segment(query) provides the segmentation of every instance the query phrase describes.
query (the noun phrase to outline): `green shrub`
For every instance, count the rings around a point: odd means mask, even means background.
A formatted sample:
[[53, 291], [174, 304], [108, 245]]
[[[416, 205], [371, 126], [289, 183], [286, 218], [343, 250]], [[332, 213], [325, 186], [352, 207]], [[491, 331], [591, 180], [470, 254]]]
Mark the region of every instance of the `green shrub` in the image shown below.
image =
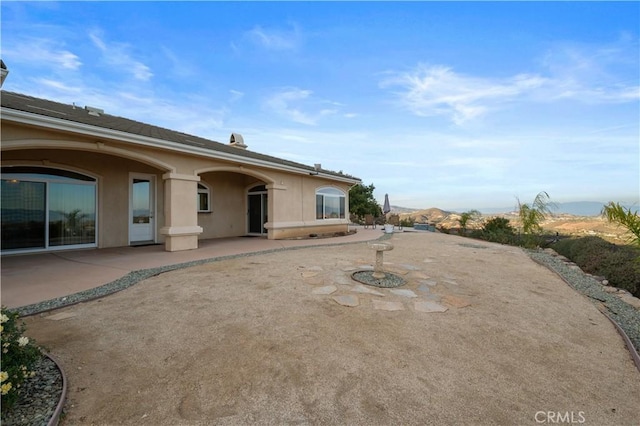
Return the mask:
[[415, 219], [412, 217], [408, 217], [408, 218], [400, 220], [400, 226], [405, 227], [413, 227], [415, 223]]
[[640, 298], [640, 248], [629, 246], [612, 244], [598, 237], [584, 237], [561, 240], [551, 246], [554, 250], [574, 262], [585, 272], [604, 277], [608, 280], [610, 285], [627, 290], [635, 296]]
[[0, 311], [0, 324], [2, 352], [0, 374], [2, 411], [10, 410], [18, 399], [20, 394], [20, 388], [25, 379], [36, 374], [31, 370], [35, 364], [43, 356], [39, 348], [27, 337], [23, 335], [25, 330], [24, 324], [18, 322], [18, 314], [2, 308]]
[[483, 226], [480, 238], [491, 242], [495, 242], [503, 244], [515, 244], [517, 239], [514, 228], [510, 224], [509, 219], [498, 217], [494, 217], [485, 222]]

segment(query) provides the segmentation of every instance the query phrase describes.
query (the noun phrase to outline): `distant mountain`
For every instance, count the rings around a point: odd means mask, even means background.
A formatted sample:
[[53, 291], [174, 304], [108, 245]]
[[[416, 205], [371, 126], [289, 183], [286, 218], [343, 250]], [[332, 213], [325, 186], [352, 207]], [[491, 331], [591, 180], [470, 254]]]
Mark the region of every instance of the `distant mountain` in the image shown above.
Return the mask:
[[[579, 202], [556, 203], [557, 209], [552, 210], [553, 214], [566, 214], [578, 216], [599, 216], [603, 207], [607, 203], [590, 201], [581, 201]], [[432, 216], [447, 216], [453, 213], [460, 213], [472, 210], [473, 208], [458, 210], [454, 212], [441, 210], [436, 208], [424, 209], [409, 208], [397, 206], [391, 206], [391, 212], [403, 215], [410, 215], [417, 216], [421, 215]], [[517, 210], [515, 203], [514, 206], [498, 208], [488, 208], [478, 209], [481, 213], [485, 215], [506, 214], [511, 213]], [[636, 211], [640, 211], [639, 204], [620, 202], [623, 207]]]
[[[577, 202], [556, 203], [557, 209], [551, 210], [555, 214], [568, 214], [578, 216], [599, 216], [606, 203], [590, 201], [581, 201]], [[515, 211], [518, 207], [514, 205], [513, 207], [480, 209], [481, 213], [486, 214], [492, 214], [507, 213]], [[625, 207], [634, 210], [640, 210], [637, 204], [627, 203], [621, 202], [620, 204]]]
[[414, 219], [417, 223], [439, 223], [451, 215], [451, 212], [446, 211], [436, 208], [422, 209], [418, 209], [400, 208], [392, 206], [391, 213], [399, 214], [402, 220], [410, 217]]
[[606, 203], [599, 202], [581, 201], [583, 202], [578, 202], [558, 203], [558, 209], [553, 211], [555, 213], [561, 213], [574, 215], [579, 216], [596, 216], [600, 214], [605, 204]]
[[420, 210], [420, 209], [413, 208], [409, 208], [391, 205], [391, 213], [401, 214], [404, 213], [411, 213]]

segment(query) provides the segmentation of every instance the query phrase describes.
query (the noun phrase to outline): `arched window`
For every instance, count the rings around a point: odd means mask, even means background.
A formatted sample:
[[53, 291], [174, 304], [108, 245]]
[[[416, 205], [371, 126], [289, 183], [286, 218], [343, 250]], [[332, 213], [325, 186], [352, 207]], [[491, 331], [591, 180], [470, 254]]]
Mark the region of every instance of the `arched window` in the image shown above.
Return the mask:
[[198, 183], [198, 212], [212, 212], [211, 205], [211, 191], [209, 187], [203, 183]]
[[344, 219], [346, 210], [345, 207], [345, 200], [346, 198], [344, 192], [336, 188], [328, 187], [316, 189], [316, 219]]

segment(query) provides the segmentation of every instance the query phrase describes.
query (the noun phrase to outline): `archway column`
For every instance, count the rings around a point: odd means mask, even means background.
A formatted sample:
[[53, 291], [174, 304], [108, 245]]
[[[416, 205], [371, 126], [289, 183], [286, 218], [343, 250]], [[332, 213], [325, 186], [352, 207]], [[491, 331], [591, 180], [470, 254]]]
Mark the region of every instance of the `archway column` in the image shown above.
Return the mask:
[[278, 239], [278, 224], [286, 215], [287, 210], [289, 207], [286, 203], [286, 192], [287, 188], [286, 185], [272, 183], [265, 186], [268, 192], [268, 221], [265, 225], [267, 232], [267, 239]]
[[165, 250], [170, 252], [177, 251], [194, 249], [198, 248], [198, 235], [202, 233], [203, 229], [197, 223], [197, 184], [200, 180], [200, 176], [172, 173], [166, 173], [163, 175], [165, 192], [164, 202], [165, 226], [160, 229], [160, 234], [165, 235]]

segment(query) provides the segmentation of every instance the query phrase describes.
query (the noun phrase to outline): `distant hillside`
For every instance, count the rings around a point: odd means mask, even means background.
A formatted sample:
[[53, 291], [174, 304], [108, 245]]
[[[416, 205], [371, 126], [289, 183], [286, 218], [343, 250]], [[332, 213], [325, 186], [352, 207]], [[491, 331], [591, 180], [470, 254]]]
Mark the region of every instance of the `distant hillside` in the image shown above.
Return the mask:
[[391, 205], [391, 213], [400, 214], [407, 213], [411, 213], [417, 211], [418, 209], [413, 208], [409, 208]]
[[[602, 209], [606, 203], [589, 201], [582, 201], [578, 202], [556, 203], [557, 209], [553, 210], [553, 214], [568, 214], [578, 216], [597, 216], [601, 214]], [[517, 207], [515, 203], [513, 206], [509, 207], [480, 209], [481, 213], [486, 214], [491, 214], [506, 213], [514, 211]], [[621, 202], [622, 206], [636, 210], [640, 209], [637, 204]]]
[[[565, 236], [598, 236], [614, 243], [620, 244], [627, 241], [628, 234], [625, 228], [609, 223], [600, 214], [603, 203], [587, 203], [563, 203], [561, 210], [565, 210], [592, 213], [597, 205], [598, 209], [595, 214], [576, 214], [556, 212], [541, 223], [544, 230], [549, 233], [558, 233]], [[418, 223], [429, 223], [444, 229], [454, 229], [459, 228], [460, 213], [447, 211], [438, 208], [418, 209], [399, 208], [392, 205], [392, 212], [400, 215], [401, 219], [411, 219]], [[468, 223], [468, 229], [479, 229], [487, 219], [497, 216], [507, 218], [516, 229], [520, 229], [520, 222], [517, 214], [512, 208], [490, 213], [483, 211], [482, 217]], [[628, 205], [627, 208], [637, 209], [636, 205]], [[578, 204], [577, 209], [572, 210], [572, 204]]]
[[392, 207], [391, 213], [399, 214], [402, 220], [410, 217], [418, 223], [430, 223], [435, 224], [440, 223], [451, 215], [453, 213], [436, 208], [422, 209], [419, 210], [406, 208], [400, 208], [393, 206]]

